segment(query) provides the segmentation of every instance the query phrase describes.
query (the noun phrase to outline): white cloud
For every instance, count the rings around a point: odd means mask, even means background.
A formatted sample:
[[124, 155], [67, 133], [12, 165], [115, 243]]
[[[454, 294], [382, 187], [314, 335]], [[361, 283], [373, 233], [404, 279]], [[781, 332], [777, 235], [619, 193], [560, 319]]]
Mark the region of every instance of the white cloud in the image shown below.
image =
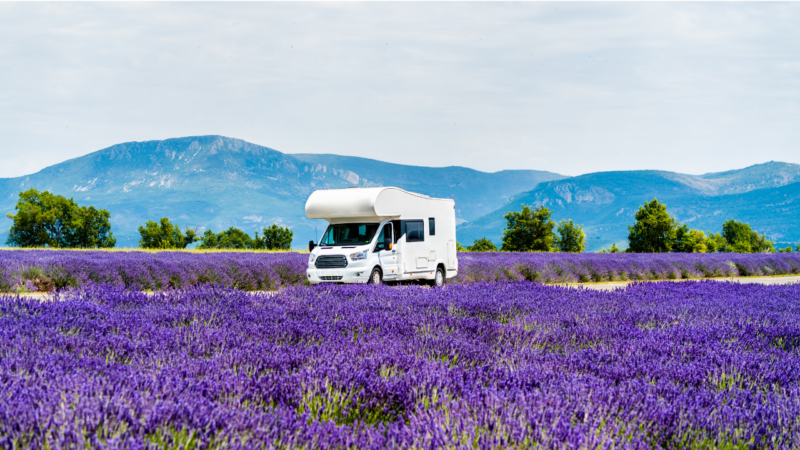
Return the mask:
[[462, 165], [489, 171], [516, 168], [544, 169], [571, 174], [602, 170], [654, 168], [693, 173], [730, 169], [771, 159], [798, 162], [796, 147], [800, 134], [800, 85], [796, 82], [800, 60], [800, 4], [595, 3], [176, 3], [0, 3], [0, 176], [16, 176], [120, 142], [219, 133], [288, 152], [338, 153], [418, 165]]

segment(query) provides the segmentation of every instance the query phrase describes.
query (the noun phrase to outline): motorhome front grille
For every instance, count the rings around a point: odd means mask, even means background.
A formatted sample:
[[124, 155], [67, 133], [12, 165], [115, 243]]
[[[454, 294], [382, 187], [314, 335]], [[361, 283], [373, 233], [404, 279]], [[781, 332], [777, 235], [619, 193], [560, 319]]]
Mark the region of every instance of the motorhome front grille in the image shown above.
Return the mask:
[[316, 268], [343, 268], [347, 266], [347, 258], [343, 255], [335, 255], [327, 256], [318, 256], [315, 263]]
[[320, 279], [324, 281], [339, 281], [344, 277], [340, 276], [320, 276]]

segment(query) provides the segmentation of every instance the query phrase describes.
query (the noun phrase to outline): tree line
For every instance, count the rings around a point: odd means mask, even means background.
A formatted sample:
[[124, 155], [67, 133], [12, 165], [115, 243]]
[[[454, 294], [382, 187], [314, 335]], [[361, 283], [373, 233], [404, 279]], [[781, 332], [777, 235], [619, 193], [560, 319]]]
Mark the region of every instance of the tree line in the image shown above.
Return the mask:
[[[6, 245], [17, 247], [84, 248], [113, 248], [116, 244], [116, 239], [111, 231], [110, 214], [107, 210], [78, 205], [73, 199], [32, 188], [21, 193], [15, 208], [17, 213], [7, 215], [13, 222]], [[194, 229], [181, 230], [179, 224], [170, 222], [166, 216], [157, 222], [150, 220], [138, 228], [140, 236], [139, 247], [147, 249], [184, 249], [195, 242], [199, 242], [198, 249], [290, 250], [294, 233], [287, 227], [282, 227], [275, 224], [263, 228], [261, 236], [257, 230], [252, 237], [240, 229], [233, 227], [219, 233], [207, 230], [199, 238]]]
[[[707, 234], [699, 230], [691, 229], [685, 224], [681, 224], [667, 213], [665, 204], [654, 199], [639, 208], [635, 216], [635, 223], [629, 227], [627, 253], [660, 253], [673, 252], [692, 253], [731, 252], [744, 253], [775, 252], [774, 243], [751, 228], [749, 224], [731, 220], [724, 223], [721, 232]], [[510, 212], [504, 215], [506, 222], [499, 251], [522, 252], [562, 252], [579, 253], [584, 251], [586, 236], [581, 225], [574, 224], [572, 220], [562, 220], [557, 224], [550, 219], [552, 213], [547, 207], [541, 206], [534, 208], [523, 205], [522, 210]], [[473, 245], [466, 247], [458, 245], [459, 251], [473, 251], [477, 252], [498, 251], [494, 243], [484, 237], [474, 241]], [[599, 253], [617, 253], [621, 251], [614, 243], [610, 248], [604, 249]], [[791, 246], [777, 251], [792, 252]]]
[[184, 248], [195, 242], [199, 242], [198, 249], [286, 250], [290, 249], [294, 233], [287, 227], [281, 227], [275, 224], [261, 229], [264, 235], [260, 236], [257, 230], [252, 238], [241, 229], [231, 227], [227, 230], [217, 233], [207, 229], [202, 236], [198, 238], [195, 231], [188, 228], [182, 233], [179, 224], [170, 222], [168, 218], [162, 218], [159, 222], [149, 221], [138, 229], [141, 237], [139, 243], [141, 248], [154, 248], [169, 249]]
[[[504, 231], [500, 251], [515, 252], [552, 252], [557, 251], [575, 253], [583, 252], [585, 245], [585, 234], [581, 225], [574, 224], [572, 220], [562, 220], [557, 224], [550, 219], [552, 213], [549, 209], [543, 206], [533, 209], [523, 204], [522, 210], [507, 213], [504, 217], [508, 223]], [[485, 238], [475, 239], [474, 244], [465, 248], [458, 245], [460, 251], [472, 251], [477, 252], [498, 251], [497, 247], [489, 240]]]
[[[638, 209], [634, 225], [628, 227], [629, 231], [627, 252], [636, 253], [662, 253], [667, 252], [698, 253], [725, 252], [752, 253], [775, 252], [774, 243], [766, 238], [766, 234], [760, 234], [751, 228], [749, 224], [731, 220], [724, 223], [720, 233], [709, 232], [707, 236], [703, 231], [688, 228], [688, 225], [679, 223], [667, 213], [666, 206], [654, 199]], [[790, 247], [781, 251], [792, 251]]]
[[[78, 205], [73, 199], [32, 188], [20, 193], [15, 214], [7, 214], [13, 222], [6, 245], [21, 247], [82, 248], [112, 248], [117, 244], [109, 223], [110, 215], [107, 210]], [[638, 209], [634, 224], [628, 227], [628, 247], [624, 252], [637, 253], [692, 252], [727, 252], [750, 253], [776, 251], [774, 243], [751, 228], [749, 224], [731, 220], [724, 223], [721, 232], [708, 234], [681, 224], [668, 214], [665, 204], [654, 199]], [[150, 220], [138, 228], [140, 234], [139, 247], [149, 249], [183, 249], [197, 241], [199, 249], [289, 250], [294, 234], [289, 228], [272, 224], [251, 236], [235, 226], [218, 233], [206, 229], [202, 236], [197, 236], [195, 229], [181, 230], [179, 225], [164, 217], [157, 222]], [[583, 252], [586, 244], [586, 236], [582, 226], [565, 219], [556, 224], [551, 218], [552, 212], [545, 206], [533, 208], [523, 205], [522, 210], [510, 212], [504, 215], [507, 224], [503, 231], [501, 251], [516, 252]], [[466, 248], [458, 244], [458, 251], [499, 251], [493, 242], [482, 237]], [[615, 253], [622, 251], [615, 244], [601, 252]], [[777, 251], [792, 252], [791, 246]]]

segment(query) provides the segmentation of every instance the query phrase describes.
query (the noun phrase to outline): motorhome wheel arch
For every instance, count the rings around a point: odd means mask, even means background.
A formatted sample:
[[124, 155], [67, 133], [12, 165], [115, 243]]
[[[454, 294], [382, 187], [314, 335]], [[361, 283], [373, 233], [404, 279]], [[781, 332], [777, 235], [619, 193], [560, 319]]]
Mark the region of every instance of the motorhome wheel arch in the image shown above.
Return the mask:
[[326, 219], [328, 226], [320, 239], [309, 243], [310, 252], [307, 273], [308, 281], [312, 284], [328, 282], [345, 283], [376, 283], [389, 281], [426, 280], [435, 285], [443, 285], [446, 279], [457, 275], [457, 268], [455, 200], [433, 198], [391, 187], [319, 190], [312, 193], [305, 205], [306, 216], [310, 219]]

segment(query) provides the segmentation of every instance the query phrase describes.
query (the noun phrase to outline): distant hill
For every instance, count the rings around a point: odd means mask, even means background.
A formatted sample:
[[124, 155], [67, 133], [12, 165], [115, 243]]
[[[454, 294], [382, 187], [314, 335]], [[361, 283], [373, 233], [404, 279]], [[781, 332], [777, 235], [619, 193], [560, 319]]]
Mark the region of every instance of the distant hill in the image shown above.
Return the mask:
[[526, 170], [507, 170], [491, 173], [482, 172], [467, 168], [454, 166], [442, 168], [400, 165], [363, 158], [324, 154], [293, 154], [289, 155], [310, 165], [320, 164], [330, 169], [352, 172], [360, 176], [360, 182], [366, 186], [397, 186], [407, 190], [441, 198], [452, 198], [456, 199], [457, 215], [461, 222], [468, 221], [491, 212], [515, 194], [527, 190], [541, 182], [563, 179], [567, 177], [549, 172]]
[[457, 231], [459, 240], [464, 246], [481, 237], [487, 237], [499, 245], [505, 223], [503, 215], [509, 211], [520, 210], [523, 204], [536, 206], [544, 205], [551, 209], [555, 220], [568, 218], [583, 226], [587, 234], [587, 251], [596, 251], [615, 243], [627, 247], [627, 226], [633, 224], [635, 212], [646, 201], [656, 198], [667, 204], [668, 212], [679, 220], [701, 230], [719, 232], [723, 222], [732, 218], [750, 223], [756, 230], [767, 234], [769, 238], [782, 243], [800, 241], [800, 164], [770, 162], [738, 170], [694, 176], [662, 171], [635, 171], [594, 173], [540, 184], [535, 189], [515, 195], [502, 208], [460, 226]]
[[[155, 141], [123, 143], [49, 167], [33, 175], [15, 178], [0, 179], [0, 214], [13, 212], [19, 192], [33, 187], [74, 198], [79, 204], [90, 204], [110, 210], [113, 231], [121, 247], [135, 247], [139, 238], [137, 228], [148, 219], [168, 217], [182, 225], [218, 231], [235, 226], [251, 232], [274, 222], [291, 227], [295, 232], [294, 246], [300, 248], [322, 231], [323, 224], [304, 218], [304, 203], [315, 189], [389, 185], [437, 197], [451, 197], [456, 200], [458, 220], [463, 222], [491, 212], [504, 204], [513, 194], [533, 188], [540, 182], [563, 179], [561, 174], [528, 170], [487, 173], [460, 167], [433, 168], [391, 164], [369, 159], [331, 155], [287, 155], [273, 149], [222, 136], [198, 136]], [[0, 246], [6, 241], [10, 220], [0, 223]]]

